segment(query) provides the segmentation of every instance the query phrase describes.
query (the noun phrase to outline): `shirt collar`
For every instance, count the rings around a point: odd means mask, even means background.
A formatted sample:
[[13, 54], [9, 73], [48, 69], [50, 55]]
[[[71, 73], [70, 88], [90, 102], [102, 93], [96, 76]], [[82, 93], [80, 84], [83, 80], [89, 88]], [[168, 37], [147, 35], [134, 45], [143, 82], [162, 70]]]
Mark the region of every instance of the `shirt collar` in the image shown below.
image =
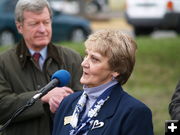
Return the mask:
[[117, 80], [113, 80], [105, 84], [100, 85], [100, 86], [89, 88], [85, 85], [83, 86], [85, 93], [89, 96], [87, 97], [91, 100], [92, 99], [97, 99], [105, 90], [114, 85], [118, 83], [118, 81]]
[[[38, 52], [41, 54], [41, 57], [44, 61], [46, 59], [47, 55], [47, 46], [45, 47]], [[33, 56], [35, 52], [35, 51], [29, 48], [30, 54]]]
[[[31, 60], [31, 55], [29, 50], [26, 45], [24, 40], [22, 40], [15, 46], [16, 50], [16, 53], [21, 64], [21, 66], [23, 69], [30, 58]], [[50, 58], [51, 58], [56, 61], [59, 66], [63, 64], [64, 62], [64, 60], [62, 58], [62, 49], [57, 49], [57, 47], [50, 42], [47, 47], [47, 59]], [[60, 45], [59, 48], [62, 48]]]

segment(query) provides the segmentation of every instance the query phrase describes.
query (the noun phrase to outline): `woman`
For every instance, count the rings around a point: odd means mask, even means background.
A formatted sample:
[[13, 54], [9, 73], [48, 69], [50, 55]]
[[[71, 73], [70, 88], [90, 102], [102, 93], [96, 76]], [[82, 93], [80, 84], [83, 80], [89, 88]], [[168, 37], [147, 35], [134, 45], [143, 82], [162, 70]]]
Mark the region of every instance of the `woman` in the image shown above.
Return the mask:
[[61, 104], [55, 115], [53, 131], [53, 135], [121, 135], [153, 135], [152, 117], [150, 109], [146, 105], [134, 98], [128, 94], [122, 89], [121, 85], [125, 84], [132, 72], [135, 62], [135, 53], [137, 48], [136, 44], [130, 37], [126, 35], [121, 33], [117, 30], [101, 30], [89, 36], [85, 43], [86, 51], [86, 55], [82, 64], [83, 70], [83, 74], [80, 81], [84, 86], [84, 90], [73, 94], [64, 99]]

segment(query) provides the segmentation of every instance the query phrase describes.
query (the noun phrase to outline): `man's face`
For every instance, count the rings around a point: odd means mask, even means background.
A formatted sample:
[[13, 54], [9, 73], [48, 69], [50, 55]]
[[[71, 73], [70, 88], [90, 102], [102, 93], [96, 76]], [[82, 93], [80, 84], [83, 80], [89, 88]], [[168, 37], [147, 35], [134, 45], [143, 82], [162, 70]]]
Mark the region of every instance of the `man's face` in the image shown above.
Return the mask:
[[26, 43], [27, 47], [32, 49], [36, 51], [40, 50], [46, 46], [47, 46], [51, 39], [52, 33], [51, 20], [49, 11], [47, 7], [46, 7], [41, 11], [43, 12], [37, 13], [29, 11], [24, 11], [23, 15], [24, 17], [24, 21], [20, 23], [21, 22], [16, 22], [17, 28], [19, 32], [23, 36]]

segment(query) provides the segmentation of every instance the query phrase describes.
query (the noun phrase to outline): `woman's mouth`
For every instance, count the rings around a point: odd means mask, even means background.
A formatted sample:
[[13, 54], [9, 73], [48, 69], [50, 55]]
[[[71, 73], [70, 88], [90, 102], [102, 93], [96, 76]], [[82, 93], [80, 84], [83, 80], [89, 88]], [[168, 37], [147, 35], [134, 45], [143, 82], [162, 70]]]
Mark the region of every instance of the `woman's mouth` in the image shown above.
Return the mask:
[[84, 76], [85, 75], [88, 75], [88, 73], [83, 71]]

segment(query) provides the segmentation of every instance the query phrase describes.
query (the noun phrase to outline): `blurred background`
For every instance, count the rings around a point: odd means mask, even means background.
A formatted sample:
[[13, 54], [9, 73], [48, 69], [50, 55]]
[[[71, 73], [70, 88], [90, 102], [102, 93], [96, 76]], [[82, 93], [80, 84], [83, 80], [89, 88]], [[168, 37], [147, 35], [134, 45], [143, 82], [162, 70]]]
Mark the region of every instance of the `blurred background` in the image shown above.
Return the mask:
[[[180, 29], [180, 0], [110, 0], [49, 0], [54, 11], [53, 24], [53, 40], [56, 44], [65, 46], [74, 49], [84, 56], [84, 49], [83, 42], [89, 34], [100, 29], [118, 29], [130, 35], [136, 40], [138, 47], [136, 63], [133, 74], [127, 84], [123, 86], [126, 91], [146, 104], [152, 110], [154, 130], [155, 135], [165, 135], [165, 120], [169, 120], [170, 118], [168, 111], [168, 106], [177, 83], [180, 79], [180, 35], [179, 37]], [[16, 42], [20, 40], [21, 36], [17, 33], [14, 22], [14, 6], [17, 0], [0, 0], [0, 49], [1, 53], [9, 48], [13, 47]]]

